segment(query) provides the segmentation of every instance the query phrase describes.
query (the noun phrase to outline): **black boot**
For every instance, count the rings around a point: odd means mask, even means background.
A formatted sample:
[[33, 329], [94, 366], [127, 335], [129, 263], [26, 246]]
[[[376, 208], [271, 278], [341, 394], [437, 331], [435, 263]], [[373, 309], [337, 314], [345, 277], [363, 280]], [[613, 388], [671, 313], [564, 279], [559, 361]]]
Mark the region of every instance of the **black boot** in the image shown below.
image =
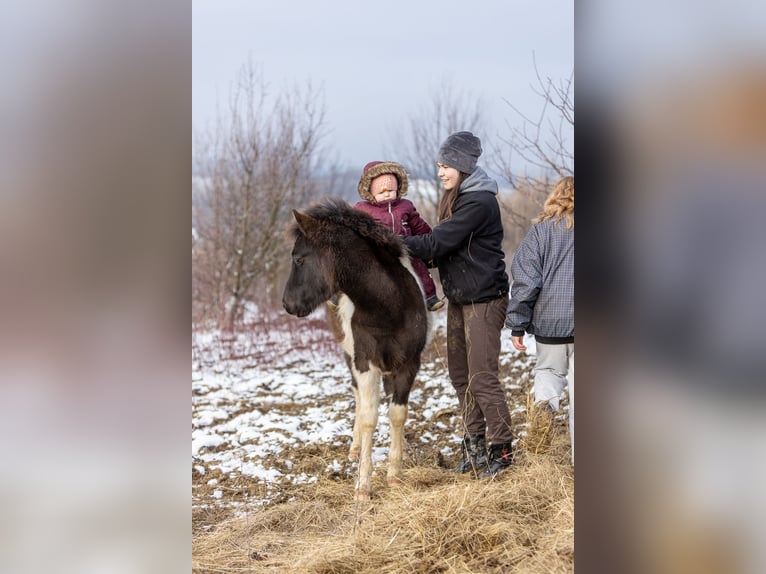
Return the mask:
[[510, 443], [492, 444], [489, 448], [489, 461], [488, 468], [481, 474], [482, 478], [490, 477], [494, 476], [511, 466], [512, 462], [512, 444]]
[[464, 435], [461, 446], [462, 454], [462, 459], [454, 470], [457, 473], [465, 473], [473, 471], [477, 473], [480, 473], [488, 468], [488, 457], [484, 435]]

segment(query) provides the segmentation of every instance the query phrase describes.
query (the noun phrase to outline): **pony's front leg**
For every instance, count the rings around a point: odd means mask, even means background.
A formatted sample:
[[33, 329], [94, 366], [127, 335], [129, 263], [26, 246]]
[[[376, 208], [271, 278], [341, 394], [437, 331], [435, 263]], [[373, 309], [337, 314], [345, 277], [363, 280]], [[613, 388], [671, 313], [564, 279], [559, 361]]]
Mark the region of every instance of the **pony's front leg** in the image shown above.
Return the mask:
[[387, 475], [387, 483], [389, 487], [394, 487], [402, 484], [402, 462], [404, 447], [404, 440], [403, 429], [407, 415], [407, 404], [397, 404], [392, 401], [389, 406], [389, 414], [391, 441], [389, 452], [389, 463]]
[[[355, 410], [353, 423], [352, 440], [348, 456], [350, 461], [355, 462], [359, 460], [360, 447], [359, 419], [360, 421], [360, 398], [358, 390], [358, 373], [354, 367], [350, 352], [353, 352], [353, 347], [349, 350], [344, 350], [344, 359], [351, 375], [352, 379], [352, 388], [354, 395]], [[345, 339], [340, 339], [344, 341]]]
[[352, 442], [350, 447], [348, 456], [350, 460], [355, 462], [359, 460], [360, 448], [360, 434], [359, 430], [360, 410], [360, 398], [356, 383], [352, 387], [355, 399], [355, 410], [352, 435]]
[[363, 373], [354, 373], [358, 386], [357, 418], [354, 426], [358, 429], [360, 444], [358, 481], [356, 485], [355, 494], [356, 500], [369, 500], [371, 492], [370, 486], [372, 470], [372, 444], [374, 432], [377, 425], [380, 394], [380, 372], [373, 368]]

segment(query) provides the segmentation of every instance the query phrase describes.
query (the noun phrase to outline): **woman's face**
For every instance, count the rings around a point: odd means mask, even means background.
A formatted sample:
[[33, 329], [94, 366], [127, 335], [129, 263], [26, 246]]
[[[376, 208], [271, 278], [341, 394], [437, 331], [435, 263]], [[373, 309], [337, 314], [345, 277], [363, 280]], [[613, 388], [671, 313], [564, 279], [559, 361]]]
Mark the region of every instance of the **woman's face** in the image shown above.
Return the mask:
[[458, 182], [460, 172], [456, 169], [437, 162], [438, 170], [438, 176], [442, 182], [445, 190], [449, 191], [455, 188]]

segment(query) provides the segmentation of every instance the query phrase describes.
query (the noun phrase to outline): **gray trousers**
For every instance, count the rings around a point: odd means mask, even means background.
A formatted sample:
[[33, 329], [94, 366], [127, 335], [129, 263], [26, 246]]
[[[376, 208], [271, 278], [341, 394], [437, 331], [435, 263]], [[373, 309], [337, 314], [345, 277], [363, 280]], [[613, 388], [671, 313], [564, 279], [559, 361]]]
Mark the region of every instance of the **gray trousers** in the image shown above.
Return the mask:
[[547, 344], [536, 342], [537, 356], [536, 365], [534, 369], [534, 388], [535, 404], [547, 401], [554, 412], [558, 411], [561, 396], [566, 386], [569, 385], [569, 397], [570, 401], [569, 410], [570, 435], [572, 447], [572, 459], [574, 463], [574, 344]]
[[498, 377], [501, 342], [500, 334], [504, 324], [508, 298], [504, 296], [484, 303], [460, 305], [449, 302], [447, 322], [447, 354], [449, 375], [458, 398], [466, 433], [485, 435], [488, 442], [494, 444], [510, 443], [512, 439], [511, 418], [505, 393]]

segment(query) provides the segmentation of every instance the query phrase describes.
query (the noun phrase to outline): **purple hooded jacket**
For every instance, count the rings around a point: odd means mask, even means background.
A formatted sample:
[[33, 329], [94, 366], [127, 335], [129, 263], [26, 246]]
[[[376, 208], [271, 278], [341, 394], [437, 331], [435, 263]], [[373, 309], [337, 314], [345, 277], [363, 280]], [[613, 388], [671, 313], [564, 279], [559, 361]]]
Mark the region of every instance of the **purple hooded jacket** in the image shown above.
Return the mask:
[[392, 231], [397, 235], [404, 236], [422, 235], [432, 231], [431, 227], [420, 215], [412, 202], [403, 198], [399, 198], [392, 201], [378, 204], [360, 200], [354, 207], [369, 214], [377, 221]]
[[[374, 219], [397, 235], [404, 236], [415, 236], [432, 233], [431, 227], [420, 215], [412, 202], [402, 197], [407, 194], [408, 178], [405, 170], [400, 164], [393, 162], [381, 162], [377, 161], [368, 163], [365, 167], [358, 185], [359, 196], [364, 200], [356, 203], [355, 208], [371, 215]], [[375, 202], [370, 190], [372, 180], [382, 174], [394, 174], [398, 182], [397, 199], [379, 204]], [[436, 296], [436, 290], [434, 282], [424, 262], [419, 259], [412, 257], [413, 268], [419, 276], [427, 299]]]

